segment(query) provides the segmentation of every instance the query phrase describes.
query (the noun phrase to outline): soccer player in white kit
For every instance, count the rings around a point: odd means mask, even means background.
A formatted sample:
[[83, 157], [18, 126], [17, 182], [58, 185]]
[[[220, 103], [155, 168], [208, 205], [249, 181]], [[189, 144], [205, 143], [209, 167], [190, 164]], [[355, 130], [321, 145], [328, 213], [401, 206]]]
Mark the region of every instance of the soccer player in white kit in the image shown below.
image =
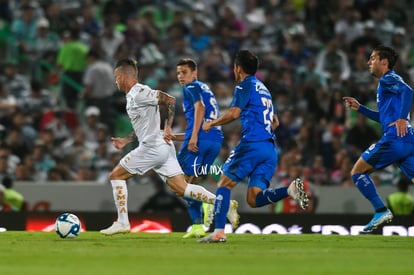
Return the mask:
[[[128, 194], [126, 180], [136, 174], [141, 175], [151, 169], [158, 173], [178, 196], [182, 196], [213, 204], [216, 196], [201, 186], [186, 183], [183, 172], [177, 160], [175, 148], [171, 140], [173, 136], [171, 131], [175, 109], [175, 98], [163, 92], [138, 83], [138, 69], [135, 59], [122, 59], [116, 65], [114, 71], [115, 82], [119, 90], [125, 93], [127, 102], [126, 109], [134, 130], [128, 137], [121, 137], [111, 138], [116, 149], [120, 149], [133, 140], [135, 133], [139, 142], [139, 146], [131, 151], [122, 158], [117, 166], [111, 171], [109, 178], [112, 186], [114, 199], [117, 210], [118, 218], [111, 226], [100, 231], [102, 234], [109, 235], [120, 233], [126, 233], [130, 231], [130, 226], [128, 217], [127, 200]], [[160, 128], [160, 118], [159, 105], [165, 105], [168, 112], [163, 134]]]

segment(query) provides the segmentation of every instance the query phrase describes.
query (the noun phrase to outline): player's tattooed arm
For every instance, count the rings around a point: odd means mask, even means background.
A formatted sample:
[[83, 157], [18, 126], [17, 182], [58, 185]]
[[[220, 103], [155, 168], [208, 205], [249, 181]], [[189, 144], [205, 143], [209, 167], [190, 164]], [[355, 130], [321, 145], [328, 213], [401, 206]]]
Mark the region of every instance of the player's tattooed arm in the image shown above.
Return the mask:
[[160, 91], [158, 91], [158, 104], [166, 106], [167, 116], [164, 128], [164, 139], [168, 142], [169, 142], [174, 139], [174, 137], [172, 133], [172, 128], [175, 112], [175, 108], [176, 98], [164, 92]]

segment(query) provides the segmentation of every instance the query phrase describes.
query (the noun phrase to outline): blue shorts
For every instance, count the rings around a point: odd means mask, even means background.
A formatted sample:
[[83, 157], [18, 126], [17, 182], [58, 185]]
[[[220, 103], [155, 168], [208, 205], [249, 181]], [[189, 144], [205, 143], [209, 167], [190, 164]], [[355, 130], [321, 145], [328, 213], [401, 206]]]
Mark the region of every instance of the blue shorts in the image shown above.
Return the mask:
[[269, 187], [269, 183], [273, 175], [278, 161], [276, 147], [273, 140], [268, 141], [252, 142], [244, 142], [242, 141], [234, 148], [223, 166], [223, 173], [232, 180], [238, 183], [247, 177], [249, 187], [258, 187], [264, 190]]
[[366, 150], [362, 153], [361, 157], [363, 159], [377, 170], [382, 169], [392, 164], [396, 164], [406, 176], [410, 179], [414, 179], [414, 143], [410, 141], [405, 143], [404, 138], [383, 136], [377, 143], [372, 145]]
[[195, 153], [190, 151], [187, 149], [189, 139], [183, 143], [181, 148], [177, 156], [179, 163], [183, 170], [185, 175], [190, 176], [206, 176], [210, 170], [210, 167], [215, 160], [218, 155], [220, 151], [222, 142], [221, 141], [199, 140], [198, 145], [198, 152]]

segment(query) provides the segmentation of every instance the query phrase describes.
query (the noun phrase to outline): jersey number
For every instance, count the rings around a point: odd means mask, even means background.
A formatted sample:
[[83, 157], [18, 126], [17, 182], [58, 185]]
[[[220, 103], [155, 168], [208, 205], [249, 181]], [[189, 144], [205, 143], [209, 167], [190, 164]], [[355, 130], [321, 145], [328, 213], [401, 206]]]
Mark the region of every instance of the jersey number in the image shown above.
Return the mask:
[[213, 97], [211, 97], [209, 101], [210, 101], [210, 104], [213, 109], [210, 113], [209, 115], [209, 119], [214, 120], [215, 118], [216, 120], [218, 116], [217, 103], [216, 99]]
[[262, 103], [265, 108], [265, 110], [263, 110], [263, 121], [266, 126], [266, 130], [270, 133], [272, 133], [273, 112], [273, 106], [272, 101], [270, 98], [262, 97], [261, 99]]

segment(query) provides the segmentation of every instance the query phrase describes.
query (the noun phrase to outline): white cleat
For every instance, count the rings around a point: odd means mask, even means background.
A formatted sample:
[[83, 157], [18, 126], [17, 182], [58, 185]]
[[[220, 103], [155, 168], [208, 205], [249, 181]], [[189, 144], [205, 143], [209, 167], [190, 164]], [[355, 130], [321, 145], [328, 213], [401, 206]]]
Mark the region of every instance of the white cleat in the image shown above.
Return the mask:
[[229, 210], [227, 214], [227, 218], [230, 222], [232, 226], [233, 229], [237, 228], [239, 224], [240, 216], [237, 211], [238, 206], [238, 202], [235, 200], [231, 200]]
[[304, 185], [303, 181], [299, 178], [295, 178], [290, 184], [288, 188], [288, 194], [293, 198], [294, 198], [301, 208], [304, 210], [308, 207], [309, 200], [306, 193], [304, 189]]
[[[238, 228], [240, 216], [237, 211], [238, 206], [238, 202], [235, 200], [231, 200], [230, 203], [229, 209], [227, 213], [227, 218], [230, 222], [232, 226], [233, 229]], [[207, 217], [204, 222], [204, 224], [206, 227], [210, 227], [214, 219], [214, 207], [210, 207], [208, 210]]]
[[117, 221], [115, 221], [111, 226], [105, 229], [100, 230], [100, 233], [107, 235], [121, 234], [129, 233], [130, 231], [130, 225], [125, 225]]

